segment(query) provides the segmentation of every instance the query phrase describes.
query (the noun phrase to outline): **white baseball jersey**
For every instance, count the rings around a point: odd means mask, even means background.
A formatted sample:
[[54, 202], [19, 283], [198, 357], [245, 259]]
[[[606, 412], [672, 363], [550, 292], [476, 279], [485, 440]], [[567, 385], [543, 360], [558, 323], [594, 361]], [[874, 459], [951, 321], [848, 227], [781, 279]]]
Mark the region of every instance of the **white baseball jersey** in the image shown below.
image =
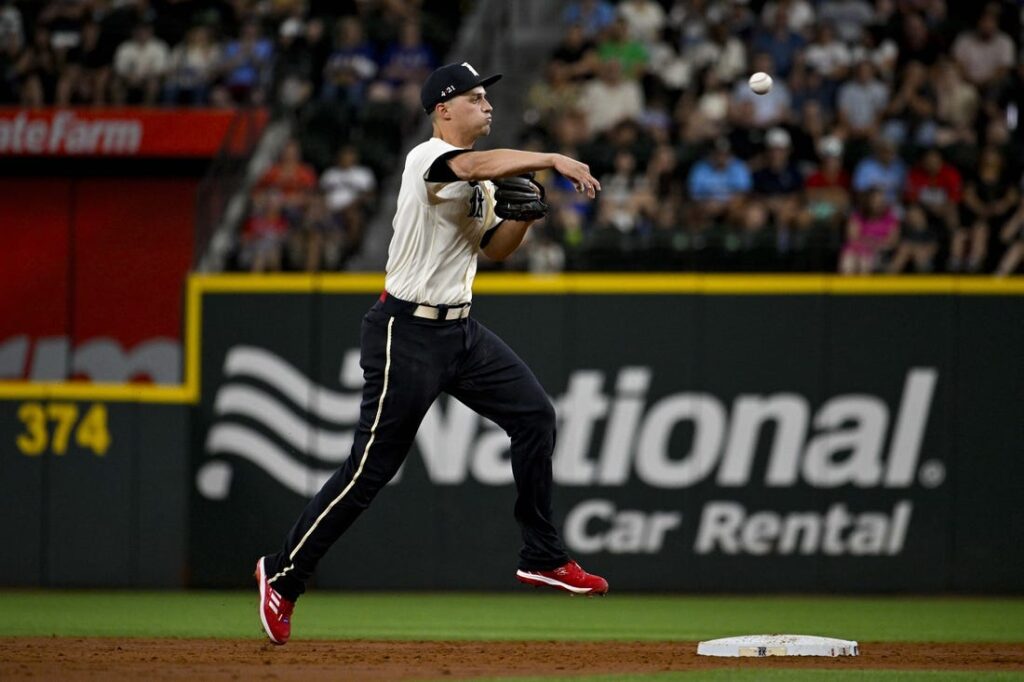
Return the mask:
[[435, 137], [411, 149], [407, 157], [398, 198], [386, 270], [385, 289], [394, 296], [407, 301], [437, 305], [455, 305], [470, 302], [483, 233], [500, 223], [494, 212], [494, 185], [489, 181], [471, 182], [456, 180], [432, 181], [427, 175], [436, 160], [461, 149]]

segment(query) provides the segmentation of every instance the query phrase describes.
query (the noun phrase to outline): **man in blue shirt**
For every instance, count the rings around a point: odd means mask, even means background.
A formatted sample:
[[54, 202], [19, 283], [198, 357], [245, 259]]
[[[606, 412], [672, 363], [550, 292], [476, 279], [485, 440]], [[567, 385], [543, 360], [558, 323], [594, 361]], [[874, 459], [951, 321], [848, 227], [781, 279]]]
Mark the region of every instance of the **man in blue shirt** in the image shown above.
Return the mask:
[[742, 161], [732, 156], [730, 144], [726, 138], [717, 138], [708, 157], [695, 163], [688, 178], [688, 191], [694, 206], [696, 220], [695, 225], [699, 229], [710, 223], [720, 223], [738, 225], [745, 223], [743, 214], [747, 195], [752, 188], [752, 179], [749, 169]]
[[237, 103], [249, 103], [259, 98], [260, 89], [267, 79], [273, 55], [273, 43], [262, 35], [258, 22], [250, 21], [243, 25], [239, 38], [227, 44], [223, 51], [221, 69], [226, 72], [225, 84]]
[[616, 12], [613, 6], [605, 0], [578, 0], [565, 7], [562, 17], [565, 24], [570, 25], [578, 24], [582, 26], [586, 38], [591, 39], [596, 37], [616, 19]]
[[897, 156], [894, 143], [883, 136], [879, 136], [876, 141], [874, 147], [874, 153], [860, 161], [855, 169], [853, 179], [853, 189], [859, 193], [875, 187], [881, 188], [889, 205], [898, 206], [905, 182], [907, 170], [902, 160]]

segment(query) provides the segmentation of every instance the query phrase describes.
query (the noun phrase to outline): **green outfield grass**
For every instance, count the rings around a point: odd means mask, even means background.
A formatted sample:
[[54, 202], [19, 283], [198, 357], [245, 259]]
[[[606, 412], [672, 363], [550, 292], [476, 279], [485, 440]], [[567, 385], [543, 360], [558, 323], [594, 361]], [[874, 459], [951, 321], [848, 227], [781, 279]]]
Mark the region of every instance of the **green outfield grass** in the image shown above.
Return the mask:
[[593, 676], [560, 678], [554, 677], [501, 678], [500, 682], [799, 682], [893, 682], [969, 682], [980, 679], [990, 682], [1008, 682], [1024, 680], [1024, 673], [915, 671], [852, 670], [848, 671], [822, 670], [763, 669], [759, 670], [726, 670], [623, 676]]
[[[589, 599], [529, 591], [509, 594], [371, 593], [311, 592], [299, 602], [293, 622], [293, 637], [307, 639], [381, 638], [406, 639], [675, 640], [699, 640], [741, 634], [785, 632], [839, 637], [864, 641], [1024, 641], [1024, 598], [756, 597], [717, 597], [616, 595]], [[253, 592], [0, 591], [1, 611], [17, 616], [0, 619], [0, 636], [88, 636], [261, 638]]]

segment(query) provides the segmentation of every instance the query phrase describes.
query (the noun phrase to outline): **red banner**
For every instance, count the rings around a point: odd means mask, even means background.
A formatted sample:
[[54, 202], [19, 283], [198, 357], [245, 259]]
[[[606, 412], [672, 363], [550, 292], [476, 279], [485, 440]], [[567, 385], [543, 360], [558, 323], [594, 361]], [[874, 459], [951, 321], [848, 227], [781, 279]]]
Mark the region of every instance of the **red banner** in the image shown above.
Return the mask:
[[116, 383], [138, 381], [172, 384], [181, 380], [182, 287], [191, 262], [196, 179], [98, 178], [94, 179], [6, 179], [0, 185], [0, 233], [5, 236], [4, 248], [0, 249], [0, 381], [86, 379]]
[[[0, 156], [58, 156], [155, 157], [207, 157], [216, 155], [239, 111], [218, 109], [98, 108], [66, 109], [36, 109], [0, 108]], [[266, 114], [262, 110], [253, 114], [260, 126], [266, 121]]]

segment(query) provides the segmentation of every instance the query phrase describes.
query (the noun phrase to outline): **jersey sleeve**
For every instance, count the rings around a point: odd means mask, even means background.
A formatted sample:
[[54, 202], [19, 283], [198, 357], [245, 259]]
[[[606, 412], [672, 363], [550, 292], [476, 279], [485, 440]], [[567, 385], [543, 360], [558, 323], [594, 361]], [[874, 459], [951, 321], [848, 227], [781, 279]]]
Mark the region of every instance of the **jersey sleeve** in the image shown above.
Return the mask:
[[432, 138], [427, 142], [423, 144], [416, 150], [415, 157], [409, 160], [414, 166], [414, 172], [424, 179], [428, 201], [432, 203], [443, 201], [444, 197], [439, 195], [447, 184], [460, 181], [445, 161], [469, 150], [457, 147], [437, 138]]

